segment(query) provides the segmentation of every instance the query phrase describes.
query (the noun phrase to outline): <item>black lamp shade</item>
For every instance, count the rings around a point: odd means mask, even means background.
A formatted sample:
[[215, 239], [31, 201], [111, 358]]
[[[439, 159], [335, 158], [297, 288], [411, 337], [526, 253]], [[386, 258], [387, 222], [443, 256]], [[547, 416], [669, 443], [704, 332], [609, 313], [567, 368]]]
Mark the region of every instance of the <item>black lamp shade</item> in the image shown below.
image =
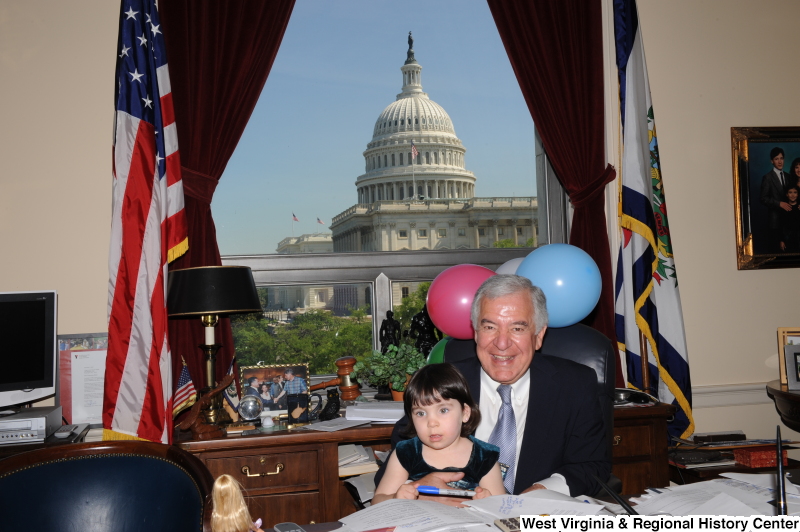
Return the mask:
[[262, 311], [251, 269], [245, 266], [210, 266], [169, 271], [168, 282], [168, 297], [167, 304], [169, 316], [180, 316], [221, 315]]

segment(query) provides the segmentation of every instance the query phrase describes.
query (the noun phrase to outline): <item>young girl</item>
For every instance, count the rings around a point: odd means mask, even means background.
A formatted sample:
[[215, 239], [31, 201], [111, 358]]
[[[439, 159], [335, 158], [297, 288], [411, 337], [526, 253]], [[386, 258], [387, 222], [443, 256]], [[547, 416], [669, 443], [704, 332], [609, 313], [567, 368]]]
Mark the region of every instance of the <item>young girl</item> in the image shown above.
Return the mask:
[[390, 457], [383, 477], [375, 492], [372, 505], [392, 498], [415, 499], [419, 496], [417, 489], [408, 480], [417, 480], [432, 472], [464, 472], [464, 478], [458, 482], [457, 489], [474, 489], [477, 499], [506, 493], [498, 460], [499, 448], [469, 436], [480, 423], [480, 411], [471, 396], [465, 379], [455, 367], [448, 363], [426, 365], [413, 375], [404, 395], [405, 414], [413, 422], [408, 425], [408, 436], [416, 436], [411, 439], [399, 442]]
[[213, 511], [211, 521], [212, 532], [262, 532], [260, 519], [255, 523], [253, 522], [243, 497], [240, 484], [230, 475], [224, 474], [215, 480], [212, 490]]

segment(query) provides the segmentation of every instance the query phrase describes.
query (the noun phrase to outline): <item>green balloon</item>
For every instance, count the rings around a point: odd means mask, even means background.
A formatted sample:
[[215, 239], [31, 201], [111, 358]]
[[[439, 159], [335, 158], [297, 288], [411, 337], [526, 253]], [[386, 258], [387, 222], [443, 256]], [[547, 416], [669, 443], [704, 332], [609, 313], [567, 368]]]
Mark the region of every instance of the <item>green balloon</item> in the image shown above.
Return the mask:
[[451, 337], [445, 337], [436, 344], [435, 344], [428, 356], [427, 360], [427, 364], [433, 364], [440, 363], [444, 362], [445, 348]]

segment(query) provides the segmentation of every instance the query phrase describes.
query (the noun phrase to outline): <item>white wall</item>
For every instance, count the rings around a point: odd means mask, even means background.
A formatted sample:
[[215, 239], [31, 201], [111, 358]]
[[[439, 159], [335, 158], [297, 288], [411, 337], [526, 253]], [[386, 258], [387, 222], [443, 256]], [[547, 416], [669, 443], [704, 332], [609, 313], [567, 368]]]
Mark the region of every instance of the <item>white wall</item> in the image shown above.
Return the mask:
[[97, 0], [71, 2], [32, 0], [24, 2], [0, 1], [0, 179], [0, 291], [55, 289], [59, 292], [59, 334], [106, 331], [107, 264], [111, 198], [111, 155], [115, 56], [119, 3]]
[[[746, 126], [800, 126], [800, 108], [797, 103], [800, 69], [796, 69], [796, 21], [800, 19], [800, 3], [790, 0], [748, 1], [738, 0], [639, 0], [640, 19], [644, 37], [676, 265], [682, 299], [693, 386], [760, 383], [778, 378], [776, 327], [800, 325], [800, 307], [797, 303], [799, 271], [794, 269], [738, 271], [736, 267], [730, 127]], [[740, 408], [696, 408], [697, 431], [742, 428], [751, 436], [772, 436], [779, 419], [771, 403]]]
[[[795, 102], [800, 73], [796, 67], [796, 21], [800, 19], [800, 3], [789, 0], [669, 0], [639, 0], [676, 260], [682, 295], [693, 383], [699, 386], [763, 383], [777, 377], [776, 327], [800, 325], [796, 288], [800, 274], [797, 270], [738, 271], [736, 267], [730, 137], [730, 126], [800, 125], [800, 109]], [[0, 291], [56, 288], [60, 296], [60, 334], [103, 331], [106, 327], [107, 257], [110, 219], [112, 114], [118, 3], [96, 0], [67, 3], [50, 0], [0, 3], [0, 207]], [[742, 428], [753, 436], [770, 436], [778, 419], [771, 404], [695, 409], [698, 431]]]

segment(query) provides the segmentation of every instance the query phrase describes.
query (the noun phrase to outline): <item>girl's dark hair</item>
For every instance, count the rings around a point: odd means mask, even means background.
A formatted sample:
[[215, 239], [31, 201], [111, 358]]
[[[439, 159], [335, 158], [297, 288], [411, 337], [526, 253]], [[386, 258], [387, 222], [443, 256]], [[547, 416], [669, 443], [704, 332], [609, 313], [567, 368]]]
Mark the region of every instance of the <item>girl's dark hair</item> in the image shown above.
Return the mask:
[[785, 189], [785, 191], [787, 194], [789, 190], [794, 190], [800, 194], [800, 187], [793, 185], [794, 186], [790, 186]]
[[413, 423], [412, 410], [416, 405], [428, 406], [443, 400], [451, 399], [459, 402], [462, 406], [467, 405], [470, 409], [470, 418], [462, 425], [461, 434], [462, 438], [472, 434], [477, 428], [481, 419], [480, 410], [471, 395], [466, 381], [462, 374], [451, 363], [438, 363], [424, 366], [413, 375], [404, 393], [404, 409], [408, 420], [408, 424], [404, 432], [404, 436], [411, 437], [417, 436]]
[[800, 156], [799, 158], [795, 158], [792, 162], [790, 167], [790, 175], [795, 175], [793, 176], [797, 177], [794, 173], [795, 168], [799, 163], [800, 165]]

